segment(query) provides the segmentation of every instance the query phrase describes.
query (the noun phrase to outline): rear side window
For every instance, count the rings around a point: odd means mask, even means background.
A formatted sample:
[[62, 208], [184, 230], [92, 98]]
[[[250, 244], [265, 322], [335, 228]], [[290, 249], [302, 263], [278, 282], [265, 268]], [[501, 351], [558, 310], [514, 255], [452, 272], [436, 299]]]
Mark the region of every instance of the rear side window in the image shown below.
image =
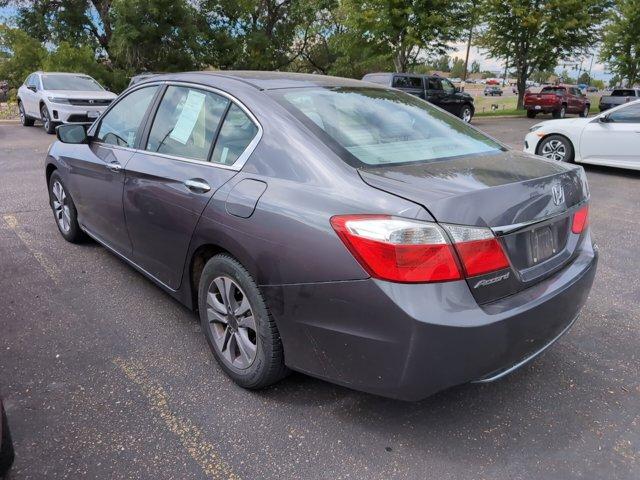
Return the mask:
[[400, 88], [422, 88], [422, 80], [420, 77], [400, 76], [395, 76], [393, 82], [393, 87]]
[[622, 97], [631, 96], [636, 96], [634, 90], [632, 89], [616, 89], [618, 90], [614, 90], [611, 94], [611, 96], [618, 97], [618, 96]]
[[97, 141], [108, 144], [131, 148], [135, 147], [140, 131], [140, 126], [142, 122], [158, 88], [157, 86], [151, 86], [134, 91], [122, 98], [104, 115], [97, 132], [95, 136]]
[[146, 150], [152, 152], [204, 161], [208, 159], [210, 150], [229, 102], [226, 98], [211, 92], [185, 87], [169, 86], [166, 91], [161, 101], [149, 134]]
[[234, 164], [254, 139], [258, 133], [258, 127], [240, 107], [235, 104], [231, 104], [223, 123], [216, 141], [211, 160], [211, 162], [225, 165], [230, 165]]
[[640, 123], [640, 103], [635, 103], [615, 111], [609, 114], [608, 117], [611, 121], [618, 123]]
[[541, 93], [550, 94], [564, 95], [566, 93], [566, 89], [563, 87], [544, 87], [541, 91]]

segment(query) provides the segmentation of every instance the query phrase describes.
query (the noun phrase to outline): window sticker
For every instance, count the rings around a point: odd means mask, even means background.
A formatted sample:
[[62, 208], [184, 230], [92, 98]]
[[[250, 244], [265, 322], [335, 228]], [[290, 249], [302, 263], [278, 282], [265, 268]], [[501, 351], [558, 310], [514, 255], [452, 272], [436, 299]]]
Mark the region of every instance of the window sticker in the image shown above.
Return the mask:
[[186, 144], [192, 133], [204, 104], [206, 94], [199, 92], [190, 90], [185, 101], [178, 119], [170, 135], [170, 138], [183, 144]]

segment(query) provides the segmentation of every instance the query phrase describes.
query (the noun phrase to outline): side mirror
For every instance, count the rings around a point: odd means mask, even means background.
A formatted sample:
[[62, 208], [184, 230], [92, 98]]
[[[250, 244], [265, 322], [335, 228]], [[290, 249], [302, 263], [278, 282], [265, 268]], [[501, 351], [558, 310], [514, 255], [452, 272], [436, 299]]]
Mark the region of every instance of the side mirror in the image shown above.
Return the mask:
[[57, 137], [62, 143], [75, 144], [86, 144], [90, 141], [86, 130], [86, 126], [82, 124], [64, 124], [56, 127], [56, 133]]
[[36, 87], [32, 85], [28, 85], [27, 88], [33, 92], [36, 92]]
[[599, 122], [604, 123], [609, 123], [610, 121], [610, 119], [608, 115], [604, 115], [599, 117]]

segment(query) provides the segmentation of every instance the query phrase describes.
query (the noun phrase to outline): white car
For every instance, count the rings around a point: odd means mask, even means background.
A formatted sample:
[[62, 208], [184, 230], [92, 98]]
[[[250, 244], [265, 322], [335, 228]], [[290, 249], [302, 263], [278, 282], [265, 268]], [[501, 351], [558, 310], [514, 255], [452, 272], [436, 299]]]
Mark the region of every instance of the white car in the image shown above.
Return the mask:
[[526, 136], [524, 151], [558, 161], [583, 163], [640, 170], [640, 100], [613, 108], [594, 117], [553, 120], [546, 121], [533, 125]]
[[54, 133], [56, 125], [62, 123], [92, 123], [108, 106], [118, 96], [104, 89], [98, 82], [88, 75], [76, 73], [36, 72], [28, 76], [23, 85], [19, 88], [17, 96], [21, 122], [23, 126], [32, 126], [35, 120], [41, 120], [47, 133]]

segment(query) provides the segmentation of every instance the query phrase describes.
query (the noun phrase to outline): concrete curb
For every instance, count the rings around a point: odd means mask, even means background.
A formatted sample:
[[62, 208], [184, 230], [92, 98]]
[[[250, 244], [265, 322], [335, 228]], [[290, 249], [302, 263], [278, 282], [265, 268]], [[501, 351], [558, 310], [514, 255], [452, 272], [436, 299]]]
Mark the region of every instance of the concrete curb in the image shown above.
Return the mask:
[[9, 124], [20, 123], [20, 120], [18, 119], [0, 119], [0, 124]]

